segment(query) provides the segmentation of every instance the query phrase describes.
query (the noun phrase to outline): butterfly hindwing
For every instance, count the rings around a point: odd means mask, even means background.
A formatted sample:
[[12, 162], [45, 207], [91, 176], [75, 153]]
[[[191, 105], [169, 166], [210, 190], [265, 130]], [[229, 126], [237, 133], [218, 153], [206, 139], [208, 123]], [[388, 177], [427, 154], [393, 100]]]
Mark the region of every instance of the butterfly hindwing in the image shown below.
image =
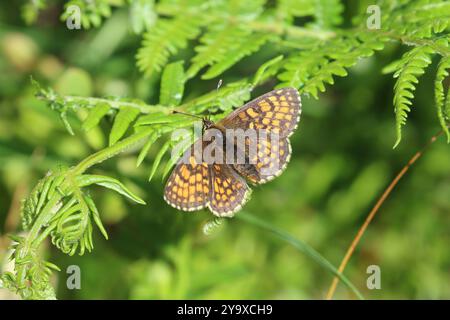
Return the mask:
[[[208, 203], [210, 191], [210, 178], [209, 167], [205, 162], [197, 161], [195, 159], [202, 159], [194, 156], [194, 144], [182, 156], [170, 176], [166, 184], [164, 198], [170, 205], [178, 209], [186, 211], [194, 211], [204, 208]], [[201, 143], [201, 140], [197, 140], [196, 144]]]
[[283, 172], [289, 162], [291, 153], [291, 146], [288, 138], [281, 138], [272, 140], [270, 137], [266, 139], [258, 139], [257, 146], [257, 153], [244, 164], [234, 164], [233, 166], [237, 172], [243, 176], [253, 184], [262, 184], [272, 180]]
[[214, 214], [220, 217], [231, 216], [242, 207], [249, 198], [251, 191], [244, 179], [240, 176], [229, 166], [225, 164], [213, 164], [211, 167], [211, 191], [209, 204], [208, 206]]

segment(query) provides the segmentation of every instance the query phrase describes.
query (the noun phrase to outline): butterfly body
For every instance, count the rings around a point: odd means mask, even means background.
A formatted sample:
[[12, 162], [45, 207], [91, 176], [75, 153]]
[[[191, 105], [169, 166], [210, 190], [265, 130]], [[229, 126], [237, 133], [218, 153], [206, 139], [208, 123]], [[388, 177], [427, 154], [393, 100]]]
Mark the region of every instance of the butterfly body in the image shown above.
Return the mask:
[[284, 88], [269, 92], [237, 109], [223, 119], [216, 123], [203, 118], [203, 135], [181, 157], [167, 182], [164, 195], [165, 200], [172, 206], [182, 211], [194, 211], [207, 208], [216, 215], [222, 217], [231, 217], [249, 200], [251, 190], [246, 181], [255, 185], [264, 183], [273, 179], [283, 172], [289, 161], [291, 150], [289, 138], [297, 126], [301, 110], [300, 98], [296, 89], [292, 88]]

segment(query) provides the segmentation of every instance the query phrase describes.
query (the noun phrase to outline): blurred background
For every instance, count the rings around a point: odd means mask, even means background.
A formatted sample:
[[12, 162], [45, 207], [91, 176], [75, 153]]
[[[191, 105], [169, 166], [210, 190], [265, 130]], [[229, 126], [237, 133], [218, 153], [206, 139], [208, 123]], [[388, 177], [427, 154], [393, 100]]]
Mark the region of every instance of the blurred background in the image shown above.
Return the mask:
[[[156, 144], [142, 167], [135, 168], [136, 154], [130, 152], [114, 158], [91, 170], [118, 178], [146, 200], [146, 206], [135, 205], [107, 189], [92, 189], [111, 240], [105, 240], [95, 229], [94, 252], [81, 256], [67, 257], [47, 242], [42, 254], [63, 269], [53, 277], [59, 299], [323, 299], [332, 279], [328, 272], [284, 242], [268, 233], [240, 219], [230, 219], [208, 236], [201, 229], [213, 216], [207, 211], [188, 214], [177, 211], [166, 204], [162, 197], [164, 185], [159, 176], [148, 184], [147, 179], [153, 158], [158, 149]], [[434, 65], [421, 79], [402, 143], [393, 151], [395, 138], [392, 100], [393, 80], [390, 75], [381, 75], [380, 68], [401, 55], [402, 49], [394, 44], [374, 57], [364, 60], [351, 69], [348, 77], [339, 79], [317, 100], [303, 96], [303, 113], [297, 132], [292, 136], [293, 156], [286, 172], [270, 183], [254, 188], [252, 199], [245, 207], [246, 211], [308, 243], [337, 267], [364, 219], [384, 189], [412, 156], [440, 129], [434, 107], [433, 84]], [[135, 53], [142, 39], [129, 31], [128, 11], [117, 10], [98, 28], [90, 30], [68, 30], [60, 20], [61, 5], [55, 5], [42, 12], [35, 24], [28, 27], [22, 19], [20, 1], [0, 3], [0, 268], [8, 269], [7, 250], [10, 241], [5, 234], [20, 231], [20, 202], [47, 171], [62, 165], [71, 166], [90, 154], [106, 146], [111, 122], [103, 121], [101, 126], [84, 134], [72, 119], [77, 134], [71, 137], [65, 130], [57, 115], [34, 97], [29, 75], [60, 93], [84, 96], [112, 96], [135, 97], [155, 104], [159, 94], [159, 76], [144, 79], [135, 66]], [[384, 204], [363, 238], [345, 273], [368, 299], [450, 299], [450, 164], [449, 147], [442, 136], [412, 168]], [[244, 60], [223, 77], [224, 84], [252, 74], [274, 49], [266, 46], [261, 52]], [[192, 98], [215, 88], [218, 81], [204, 81], [196, 78], [187, 83], [186, 98]], [[81, 290], [67, 290], [66, 267], [77, 264], [81, 269]], [[368, 265], [378, 265], [381, 269], [381, 290], [368, 290], [366, 286]], [[335, 297], [342, 299], [356, 298], [341, 284]], [[271, 81], [254, 92], [254, 97], [272, 89], [276, 83]], [[0, 299], [14, 298], [10, 292], [0, 289]], [[346, 6], [346, 16], [351, 17], [352, 6]]]

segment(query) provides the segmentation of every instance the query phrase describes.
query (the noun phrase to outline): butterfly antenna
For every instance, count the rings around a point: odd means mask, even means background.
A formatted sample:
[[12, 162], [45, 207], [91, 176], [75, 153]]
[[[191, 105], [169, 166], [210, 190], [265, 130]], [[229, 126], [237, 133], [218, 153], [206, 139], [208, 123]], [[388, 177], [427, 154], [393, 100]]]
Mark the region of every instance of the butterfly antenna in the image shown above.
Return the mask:
[[192, 114], [179, 111], [173, 110], [172, 113], [175, 114], [181, 114], [192, 117], [196, 118], [203, 119], [203, 117]]

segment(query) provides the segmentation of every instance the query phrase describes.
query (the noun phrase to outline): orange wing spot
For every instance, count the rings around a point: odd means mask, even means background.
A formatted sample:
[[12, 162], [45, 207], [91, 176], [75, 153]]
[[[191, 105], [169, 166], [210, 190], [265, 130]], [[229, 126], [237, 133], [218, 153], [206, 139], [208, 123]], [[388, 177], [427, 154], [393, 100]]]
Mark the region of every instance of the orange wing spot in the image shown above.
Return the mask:
[[233, 202], [237, 199], [236, 198], [235, 196], [231, 196], [230, 199], [231, 202]]
[[282, 113], [277, 113], [275, 117], [277, 119], [284, 119], [284, 114]]
[[197, 192], [198, 191], [202, 191], [203, 187], [202, 183], [198, 182], [196, 185]]
[[272, 120], [272, 125], [275, 126], [279, 126], [280, 125], [280, 121], [278, 120]]
[[216, 180], [214, 183], [214, 190], [216, 193], [219, 192], [219, 186]]
[[262, 111], [265, 112], [266, 112], [270, 111], [271, 107], [269, 103], [265, 101], [263, 101], [259, 103], [260, 106]]
[[262, 121], [263, 124], [265, 125], [269, 125], [270, 123], [270, 119], [266, 118], [265, 117]]
[[277, 97], [273, 96], [270, 96], [268, 99], [272, 102], [276, 102], [278, 100]]
[[182, 194], [183, 198], [187, 199], [189, 195], [188, 189], [186, 188], [187, 189], [183, 189], [183, 193]]
[[195, 177], [195, 178], [198, 182], [202, 181], [202, 175], [199, 173], [197, 173]]
[[192, 156], [189, 158], [189, 162], [192, 167], [195, 167], [197, 164], [195, 160], [195, 158], [196, 157]]
[[221, 208], [224, 206], [222, 202], [219, 202], [218, 207]]
[[246, 112], [251, 118], [254, 118], [258, 116], [258, 113], [254, 111], [254, 109], [253, 108], [249, 108]]
[[283, 156], [285, 152], [284, 149], [280, 149], [279, 152], [280, 156]]
[[190, 175], [190, 173], [186, 166], [183, 166], [181, 170], [182, 177], [186, 180], [188, 180]]
[[226, 192], [229, 197], [232, 193], [231, 189], [227, 189]]
[[203, 200], [201, 196], [198, 196], [197, 198], [197, 202], [203, 202]]
[[267, 118], [271, 118], [273, 116], [273, 112], [267, 112], [265, 116]]
[[173, 192], [176, 193], [178, 189], [178, 186], [174, 186], [172, 189]]
[[227, 197], [224, 193], [222, 196], [222, 201], [227, 201], [228, 198]]
[[221, 195], [222, 194], [226, 192], [225, 191], [223, 187], [219, 187], [219, 191]]
[[189, 202], [192, 202], [190, 203], [195, 202], [195, 196], [194, 195], [190, 195], [189, 200]]
[[183, 196], [183, 189], [180, 188], [177, 193], [178, 196], [181, 197]]
[[279, 110], [284, 113], [289, 113], [289, 108], [287, 102], [286, 105], [283, 105], [282, 103], [282, 108]]
[[215, 196], [215, 198], [219, 201], [221, 197], [220, 194], [217, 193]]
[[189, 182], [190, 184], [194, 184], [195, 182], [196, 177], [193, 175], [192, 174], [189, 178]]
[[284, 95], [280, 97], [280, 101], [283, 101], [281, 102], [286, 101], [286, 95], [285, 97]]
[[241, 112], [238, 114], [239, 118], [241, 118], [242, 120], [246, 120], [247, 118], [247, 116], [245, 112]]
[[180, 179], [179, 175], [176, 175], [174, 181], [175, 179], [175, 184], [178, 185], [180, 184]]
[[286, 122], [285, 125], [286, 128], [289, 128], [290, 127], [290, 123]]
[[286, 116], [285, 114], [285, 119], [287, 119], [289, 121], [293, 120], [292, 119], [292, 115], [288, 114]]
[[205, 187], [204, 185], [203, 190], [205, 194], [209, 193], [209, 189], [206, 185]]
[[249, 125], [250, 130], [251, 129], [254, 129], [254, 124], [252, 121]]
[[190, 187], [189, 185], [189, 192], [190, 194], [194, 194], [195, 192], [195, 185], [191, 185]]

